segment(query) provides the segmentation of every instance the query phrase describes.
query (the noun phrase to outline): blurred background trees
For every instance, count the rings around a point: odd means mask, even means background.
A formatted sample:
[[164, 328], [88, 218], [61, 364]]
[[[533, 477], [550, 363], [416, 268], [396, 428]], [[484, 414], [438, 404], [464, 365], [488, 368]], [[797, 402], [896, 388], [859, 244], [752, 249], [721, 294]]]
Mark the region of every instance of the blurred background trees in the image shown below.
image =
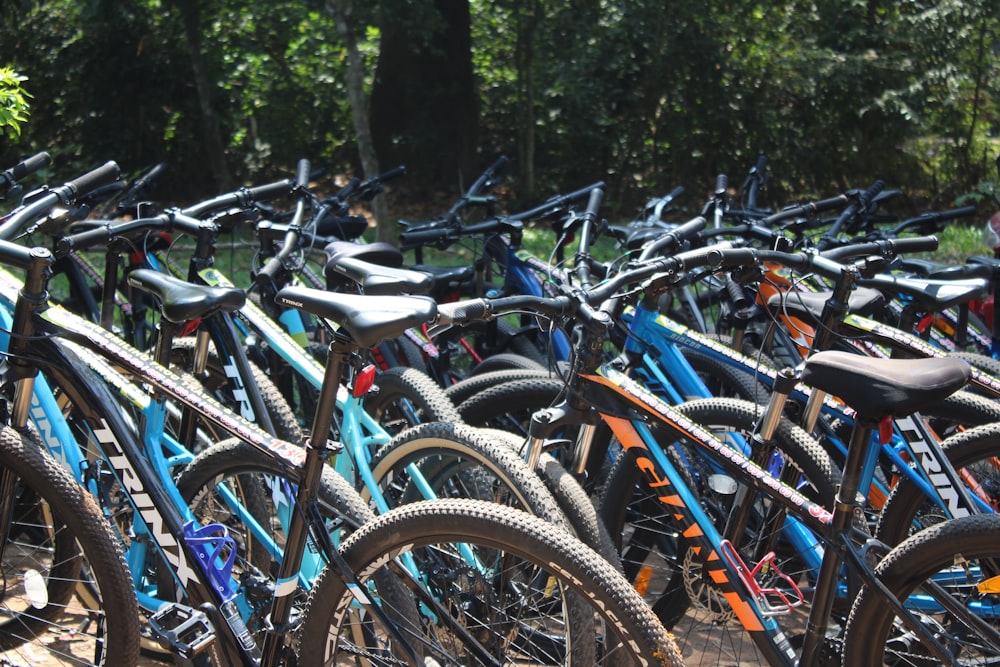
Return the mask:
[[69, 176], [110, 158], [135, 171], [164, 159], [171, 167], [160, 196], [180, 201], [209, 196], [231, 185], [290, 175], [299, 156], [333, 172], [361, 173], [347, 77], [347, 51], [333, 9], [350, 9], [350, 30], [365, 73], [363, 84], [373, 142], [382, 168], [407, 164], [406, 190], [412, 198], [439, 191], [454, 195], [500, 153], [510, 156], [510, 197], [524, 204], [601, 179], [608, 181], [608, 203], [630, 214], [647, 196], [685, 185], [688, 204], [697, 209], [722, 171], [737, 185], [761, 152], [771, 158], [770, 202], [866, 186], [876, 177], [908, 192], [913, 208], [941, 206], [996, 179], [992, 161], [1000, 151], [1000, 13], [995, 0], [960, 1], [810, 0], [668, 3], [657, 0], [385, 0], [378, 3], [273, 0], [267, 3], [230, 0], [1, 0], [0, 63], [26, 76], [32, 114], [19, 135], [0, 138], [0, 165], [41, 149], [53, 153], [55, 174]]

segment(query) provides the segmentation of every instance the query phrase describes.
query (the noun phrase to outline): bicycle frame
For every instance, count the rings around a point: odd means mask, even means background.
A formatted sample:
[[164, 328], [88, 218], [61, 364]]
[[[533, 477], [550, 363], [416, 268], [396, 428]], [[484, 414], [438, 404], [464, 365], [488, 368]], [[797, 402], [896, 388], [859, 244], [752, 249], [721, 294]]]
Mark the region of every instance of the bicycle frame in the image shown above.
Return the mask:
[[[135, 444], [135, 430], [120, 413], [110, 410], [100, 424], [92, 426], [92, 434], [119, 485], [126, 490], [137, 522], [150, 536], [181, 587], [195, 606], [206, 603], [222, 611], [213, 624], [220, 631], [218, 648], [230, 663], [257, 664], [261, 656], [275, 658], [282, 640], [276, 633], [268, 633], [262, 646], [257, 646], [247, 633], [237, 609], [247, 610], [236, 596], [238, 584], [228, 573], [233, 563], [219, 562], [217, 555], [230, 538], [221, 524], [199, 527], [171, 481], [168, 462], [163, 457], [164, 396], [199, 412], [207, 421], [282, 462], [290, 470], [302, 470], [302, 482], [288, 506], [306, 507], [311, 501], [303, 494], [316, 485], [306, 483], [310, 464], [316, 473], [322, 467], [323, 450], [311, 449], [315, 463], [309, 464], [309, 451], [271, 437], [177, 377], [106, 330], [59, 307], [43, 308], [44, 299], [26, 307], [21, 297], [12, 325], [11, 354], [26, 371], [19, 373], [13, 400], [12, 423], [24, 427], [36, 390], [45, 387], [35, 379], [36, 369], [54, 379], [84, 411], [91, 401], [101, 399], [76, 388], [93, 369], [114, 380], [119, 388], [134, 386], [110, 367], [124, 368], [138, 380], [151, 386], [158, 400], [134, 400], [143, 410], [142, 449]], [[307, 519], [302, 512], [288, 512], [288, 538], [281, 549], [272, 544], [271, 553], [284, 553], [278, 575], [278, 582], [297, 582], [303, 575]], [[81, 364], [44, 339], [28, 340], [24, 335], [35, 331], [57, 332], [98, 357], [104, 366]], [[272, 619], [279, 624], [287, 619], [295, 586], [279, 585], [272, 604]], [[339, 559], [329, 539], [319, 546], [320, 564]], [[361, 595], [359, 599], [392, 630], [382, 611]], [[140, 548], [128, 555], [132, 566], [144, 563], [144, 554]], [[245, 512], [248, 527], [266, 539], [267, 533]], [[155, 612], [163, 603], [146, 594], [142, 601]], [[307, 529], [309, 535], [324, 537], [326, 528]], [[82, 469], [75, 470], [85, 483], [95, 481]], [[95, 389], [92, 381], [87, 387], [113, 403], [114, 399]], [[41, 253], [40, 265], [45, 266], [48, 253]], [[61, 444], [68, 448], [73, 435]], [[82, 456], [76, 458], [77, 465], [84, 465]], [[333, 401], [328, 392], [324, 401]]]
[[[587, 397], [588, 404], [600, 405], [599, 415], [634, 459], [646, 483], [679, 526], [677, 531], [700, 546], [699, 559], [741, 623], [771, 665], [794, 665], [796, 653], [773, 619], [774, 612], [765, 598], [769, 594], [749, 574], [754, 564], [744, 563], [716, 528], [678, 470], [666, 455], [665, 444], [656, 440], [648, 422], [653, 421], [703, 451], [737, 481], [767, 496], [782, 508], [786, 533], [816, 578], [815, 599], [831, 600], [844, 590], [837, 575], [842, 563], [859, 575], [864, 583], [877, 585], [873, 571], [865, 560], [865, 551], [876, 546], [854, 543], [847, 519], [809, 500], [800, 492], [680, 413], [621, 372], [604, 365], [597, 373], [579, 374], [577, 390]], [[862, 439], [852, 444], [853, 462], [862, 464], [864, 471], [855, 470], [855, 478], [867, 476], [877, 461]], [[910, 602], [892, 599], [888, 602], [901, 614], [910, 615]], [[814, 651], [822, 637], [814, 636], [806, 640]], [[550, 428], [559, 426], [558, 416], [547, 423]], [[826, 618], [809, 619], [823, 628]], [[530, 443], [529, 451], [537, 451], [537, 443]], [[996, 610], [980, 609], [982, 613], [993, 614]], [[919, 599], [916, 604], [937, 604]]]

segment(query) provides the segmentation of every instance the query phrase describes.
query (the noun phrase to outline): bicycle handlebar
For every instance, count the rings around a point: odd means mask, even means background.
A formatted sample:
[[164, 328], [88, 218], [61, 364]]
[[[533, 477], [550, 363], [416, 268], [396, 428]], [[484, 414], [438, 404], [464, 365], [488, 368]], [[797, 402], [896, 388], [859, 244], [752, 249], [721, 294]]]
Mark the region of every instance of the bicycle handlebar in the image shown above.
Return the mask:
[[401, 232], [398, 239], [402, 250], [406, 250], [427, 245], [436, 245], [444, 247], [463, 237], [483, 235], [493, 233], [502, 233], [517, 232], [523, 229], [522, 221], [542, 218], [564, 208], [569, 204], [589, 196], [594, 189], [603, 189], [605, 184], [602, 180], [565, 195], [555, 195], [539, 206], [513, 215], [495, 217], [472, 225], [462, 226], [455, 220], [444, 219], [412, 227]]
[[37, 171], [47, 166], [51, 163], [51, 156], [46, 152], [41, 152], [23, 160], [12, 167], [0, 173], [0, 195], [5, 195], [15, 189], [17, 182], [28, 175]]
[[671, 230], [665, 232], [643, 248], [638, 261], [643, 261], [659, 254], [674, 252], [682, 244], [704, 230], [707, 225], [707, 220], [701, 215]]
[[883, 180], [875, 180], [870, 187], [859, 195], [838, 217], [830, 228], [818, 241], [817, 246], [821, 251], [826, 249], [836, 241], [834, 241], [844, 226], [859, 214], [867, 211], [873, 200], [886, 186]]
[[[802, 271], [811, 271], [832, 279], [838, 278], [847, 267], [842, 263], [823, 254], [814, 252], [798, 252], [794, 253], [746, 248], [726, 248], [711, 246], [677, 254], [671, 257], [657, 258], [622, 272], [593, 288], [585, 289], [563, 286], [564, 294], [554, 297], [519, 295], [493, 299], [483, 298], [444, 304], [439, 304], [435, 326], [448, 325], [460, 325], [516, 311], [527, 310], [549, 316], [575, 315], [604, 303], [616, 295], [619, 290], [628, 285], [641, 284], [642, 290], [648, 294], [656, 294], [669, 286], [678, 273], [710, 265], [718, 270], [739, 268], [770, 261]], [[937, 237], [918, 237], [910, 239], [889, 240], [850, 247], [850, 254], [844, 249], [838, 249], [840, 255], [862, 256], [876, 254], [888, 256], [900, 253], [931, 249], [937, 246]]]
[[773, 214], [763, 218], [759, 223], [763, 225], [773, 225], [786, 220], [794, 218], [811, 216], [819, 212], [844, 207], [849, 201], [849, 196], [842, 194], [834, 197], [793, 206], [783, 209]]
[[58, 187], [40, 190], [37, 194], [9, 215], [0, 228], [0, 240], [8, 241], [16, 237], [24, 227], [33, 222], [59, 204], [70, 206], [74, 204], [78, 198], [82, 197], [93, 190], [117, 180], [121, 171], [115, 162], [109, 161], [99, 167]]
[[196, 235], [204, 231], [216, 232], [219, 227], [214, 223], [194, 218], [177, 209], [172, 209], [156, 216], [100, 226], [60, 238], [56, 243], [55, 254], [59, 256], [101, 245], [107, 246], [117, 239], [126, 237], [134, 233], [153, 231], [177, 231], [188, 234]]

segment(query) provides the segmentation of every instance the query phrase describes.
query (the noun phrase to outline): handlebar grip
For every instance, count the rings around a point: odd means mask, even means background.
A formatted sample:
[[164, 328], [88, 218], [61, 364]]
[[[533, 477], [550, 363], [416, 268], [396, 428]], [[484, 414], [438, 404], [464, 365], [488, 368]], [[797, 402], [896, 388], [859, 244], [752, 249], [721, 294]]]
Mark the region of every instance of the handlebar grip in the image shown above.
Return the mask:
[[[713, 246], [709, 248], [710, 261], [704, 263], [703, 265], [713, 264], [722, 269], [727, 269], [741, 267], [758, 263], [758, 252], [751, 248], [721, 248]], [[715, 257], [711, 257], [714, 253]]]
[[463, 324], [483, 319], [489, 311], [486, 301], [482, 299], [472, 299], [469, 300], [438, 304], [438, 322], [442, 324]]
[[485, 172], [491, 175], [505, 168], [510, 159], [506, 155], [501, 155]]
[[62, 256], [70, 253], [75, 250], [83, 250], [98, 245], [109, 245], [111, 237], [111, 225], [106, 225], [101, 227], [97, 227], [70, 235], [65, 236], [57, 241], [56, 246], [56, 254]]
[[898, 254], [902, 254], [920, 252], [931, 252], [937, 250], [939, 243], [939, 239], [935, 236], [923, 236], [921, 237], [913, 237], [893, 239], [891, 242], [894, 252]]
[[273, 282], [275, 277], [283, 267], [282, 261], [277, 257], [271, 257], [262, 269], [255, 275], [255, 281], [257, 285], [265, 286]]
[[442, 227], [437, 229], [409, 230], [400, 233], [399, 240], [400, 244], [404, 249], [444, 241], [450, 236], [452, 227]]
[[673, 253], [685, 241], [702, 231], [707, 225], [707, 220], [702, 216], [698, 216], [674, 229], [662, 234], [644, 247], [639, 257], [640, 261], [665, 253]]
[[689, 239], [703, 230], [707, 225], [707, 221], [703, 216], [699, 216], [682, 224], [670, 232], [673, 235], [680, 241], [684, 241]]
[[252, 201], [257, 202], [262, 202], [274, 199], [290, 193], [294, 184], [289, 178], [281, 181], [252, 187], [248, 188], [247, 191]]
[[671, 192], [666, 195], [665, 199], [668, 201], [672, 201], [681, 195], [686, 189], [682, 186], [676, 186]]
[[847, 195], [839, 195], [837, 196], [817, 201], [789, 207], [769, 216], [761, 222], [765, 225], [772, 225], [793, 218], [811, 215], [818, 212], [843, 207], [848, 201]]
[[81, 176], [66, 183], [65, 186], [69, 191], [71, 199], [76, 199], [86, 194], [99, 187], [115, 182], [120, 177], [120, 167], [113, 161], [108, 161], [103, 165]]
[[765, 171], [768, 160], [767, 154], [760, 154], [758, 158], [754, 168], [758, 174]]
[[591, 190], [587, 206], [586, 213], [594, 219], [597, 220], [598, 213], [605, 194], [603, 187], [596, 187]]
[[734, 311], [739, 311], [744, 310], [750, 305], [750, 300], [741, 284], [730, 279], [726, 282], [725, 286], [733, 306]]
[[305, 187], [308, 185], [311, 168], [310, 161], [307, 159], [303, 158], [298, 161], [296, 177], [296, 187]]
[[25, 159], [10, 169], [9, 171], [11, 178], [15, 181], [22, 179], [26, 176], [47, 166], [51, 163], [51, 156], [46, 152], [42, 152]]
[[405, 165], [400, 165], [374, 177], [376, 181], [383, 183], [405, 174], [406, 173], [406, 169]]
[[859, 196], [859, 201], [865, 210], [870, 206], [872, 202], [885, 187], [885, 183], [880, 178], [872, 183], [872, 185], [864, 192]]

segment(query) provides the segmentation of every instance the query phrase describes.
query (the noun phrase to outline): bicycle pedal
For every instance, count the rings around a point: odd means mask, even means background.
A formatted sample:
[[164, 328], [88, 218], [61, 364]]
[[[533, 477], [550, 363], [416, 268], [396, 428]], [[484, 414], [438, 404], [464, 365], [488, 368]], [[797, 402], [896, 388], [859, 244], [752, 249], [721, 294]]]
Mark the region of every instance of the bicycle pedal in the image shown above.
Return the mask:
[[151, 636], [165, 649], [185, 659], [190, 659], [209, 648], [215, 640], [215, 631], [207, 616], [201, 611], [179, 603], [172, 603], [163, 607], [147, 620]]
[[[770, 551], [753, 569], [748, 567], [729, 540], [721, 540], [719, 547], [720, 554], [736, 572], [747, 591], [754, 599], [763, 615], [768, 616], [788, 614], [792, 609], [801, 605], [804, 600], [803, 594], [793, 579], [780, 570], [775, 562], [776, 554]], [[775, 577], [786, 584], [788, 588], [768, 587], [763, 586], [757, 580], [760, 575], [767, 575], [773, 582]]]

